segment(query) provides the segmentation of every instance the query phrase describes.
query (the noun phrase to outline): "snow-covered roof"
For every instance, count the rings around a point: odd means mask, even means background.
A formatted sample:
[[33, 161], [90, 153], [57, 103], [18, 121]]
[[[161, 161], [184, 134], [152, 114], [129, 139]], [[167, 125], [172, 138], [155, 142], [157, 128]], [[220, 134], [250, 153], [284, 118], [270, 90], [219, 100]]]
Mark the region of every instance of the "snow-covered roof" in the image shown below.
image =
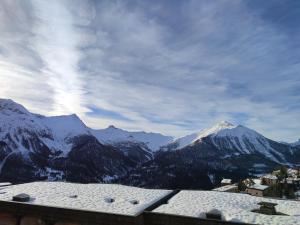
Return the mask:
[[290, 167], [287, 171], [288, 175], [293, 176], [299, 173], [300, 172], [296, 169], [291, 169]]
[[261, 184], [261, 179], [252, 179], [255, 184]]
[[272, 179], [273, 180], [277, 180], [278, 179], [275, 175], [269, 174], [267, 174], [263, 176], [263, 178]]
[[0, 187], [8, 186], [12, 184], [9, 182], [1, 182], [0, 185]]
[[[262, 197], [258, 197], [245, 194], [232, 193], [228, 192], [204, 191], [181, 191], [167, 202], [169, 203], [162, 205], [154, 210], [154, 212], [196, 217], [205, 217], [205, 213], [210, 211], [216, 209], [222, 212], [222, 217], [228, 221], [232, 221], [256, 224], [273, 225], [291, 224], [295, 225], [296, 224], [300, 225], [300, 202], [298, 201], [283, 200], [267, 199]], [[271, 215], [267, 215], [251, 212], [251, 210], [260, 208], [259, 207], [258, 203], [263, 201], [268, 202], [277, 203], [276, 210], [289, 215], [290, 216]]]
[[288, 183], [292, 183], [296, 181], [300, 181], [300, 178], [299, 178], [290, 177], [286, 178], [286, 180]]
[[236, 189], [237, 187], [237, 185], [227, 185], [213, 189], [213, 191], [219, 191], [224, 192], [228, 191], [232, 189]]
[[252, 189], [261, 190], [265, 190], [270, 187], [266, 185], [256, 184], [254, 184], [249, 187], [247, 188]]
[[230, 179], [222, 179], [221, 183], [231, 183], [232, 180]]
[[13, 196], [23, 193], [29, 194], [31, 198], [30, 204], [63, 208], [70, 208], [80, 210], [84, 210], [133, 216], [141, 212], [145, 209], [171, 192], [168, 190], [163, 190], [145, 189], [120, 185], [114, 184], [78, 184], [62, 182], [34, 182], [32, 183], [8, 186], [1, 188], [0, 196], [0, 200], [5, 201], [11, 201]]

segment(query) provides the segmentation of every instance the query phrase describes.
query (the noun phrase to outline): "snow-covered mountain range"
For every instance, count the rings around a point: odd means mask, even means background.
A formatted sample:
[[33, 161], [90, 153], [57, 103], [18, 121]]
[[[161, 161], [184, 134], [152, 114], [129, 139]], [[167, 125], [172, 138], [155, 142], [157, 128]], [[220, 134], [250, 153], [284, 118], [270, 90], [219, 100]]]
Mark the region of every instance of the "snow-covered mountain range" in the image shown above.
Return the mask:
[[239, 125], [234, 125], [225, 121], [223, 121], [210, 128], [175, 140], [167, 145], [162, 147], [153, 160], [145, 166], [139, 167], [132, 172], [133, 176], [128, 177], [123, 181], [133, 185], [138, 185], [141, 181], [145, 186], [160, 187], [160, 184], [166, 184], [166, 187], [177, 188], [197, 188], [208, 189], [212, 187], [212, 183], [218, 183], [222, 177], [229, 177], [236, 181], [243, 178], [260, 174], [270, 171], [279, 165], [296, 166], [300, 166], [300, 146], [276, 142], [265, 137], [261, 134], [249, 128]]
[[[128, 142], [143, 145], [147, 150], [156, 151], [162, 146], [167, 144], [174, 139], [170, 136], [166, 136], [157, 133], [135, 132], [131, 132], [111, 126], [105, 129], [94, 130], [88, 127], [80, 120], [78, 116], [74, 114], [70, 115], [47, 117], [31, 113], [21, 105], [9, 99], [0, 99], [0, 139], [4, 141], [10, 139], [12, 140], [9, 141], [18, 146], [17, 150], [24, 150], [24, 147], [18, 137], [21, 137], [29, 133], [39, 136], [44, 143], [51, 149], [54, 151], [61, 151], [67, 154], [71, 150], [70, 140], [76, 136], [85, 135], [93, 135], [102, 143], [111, 145]], [[30, 146], [30, 150], [34, 150], [34, 146]]]
[[[250, 168], [257, 164], [269, 166], [274, 166], [278, 164], [300, 164], [300, 147], [297, 143], [289, 144], [272, 141], [255, 131], [244, 126], [231, 124], [225, 120], [208, 129], [176, 139], [158, 133], [132, 132], [124, 130], [111, 126], [105, 129], [94, 130], [88, 127], [75, 114], [71, 115], [48, 117], [31, 113], [23, 106], [11, 100], [5, 99], [0, 99], [0, 180], [19, 182], [40, 179], [62, 179], [81, 182], [102, 182], [123, 178], [127, 176], [128, 180], [121, 180], [125, 183], [133, 183], [137, 185], [130, 175], [134, 171], [141, 180], [145, 179], [142, 183], [154, 186], [158, 183], [164, 184], [163, 180], [158, 181], [159, 174], [167, 168], [169, 174], [174, 174], [173, 165], [182, 170], [177, 172], [184, 177], [192, 172], [186, 168], [193, 166], [196, 170], [225, 169], [237, 167], [247, 169], [242, 162]], [[153, 170], [154, 176], [149, 176], [149, 170]], [[145, 169], [147, 171], [146, 175], [142, 173]], [[149, 181], [151, 177], [157, 179]]]
[[160, 149], [160, 147], [166, 145], [172, 141], [173, 141], [173, 137], [169, 136], [165, 136], [161, 134], [157, 133], [147, 133], [143, 131], [139, 132], [131, 132], [117, 128], [112, 125], [105, 129], [93, 130], [92, 132], [93, 134], [100, 142], [108, 144], [116, 144], [126, 142], [142, 143], [146, 145], [151, 151], [156, 151]]
[[[285, 154], [274, 146], [274, 141], [271, 140], [265, 137], [254, 130], [248, 128], [240, 125], [234, 125], [226, 121], [223, 121], [210, 128], [197, 133], [192, 134], [175, 140], [163, 148], [168, 150], [177, 149], [182, 149], [186, 147], [191, 147], [199, 145], [204, 142], [209, 140], [214, 147], [219, 150], [221, 155], [224, 155], [224, 157], [229, 157], [233, 155], [238, 155], [259, 153], [265, 156], [271, 160], [275, 162], [282, 163], [286, 163], [289, 161], [285, 158]], [[280, 143], [291, 151], [294, 149], [289, 148], [289, 144]], [[294, 144], [290, 146], [297, 146]]]
[[[68, 166], [74, 166], [74, 162], [70, 162], [70, 159], [75, 160], [79, 160], [81, 156], [76, 153], [81, 149], [90, 147], [96, 152], [90, 152], [92, 159], [97, 159], [98, 155], [102, 157], [107, 153], [107, 162], [101, 162], [101, 168], [98, 168], [99, 176], [93, 180], [98, 181], [102, 181], [118, 173], [116, 172], [124, 173], [136, 165], [152, 159], [155, 151], [159, 149], [159, 146], [168, 143], [172, 138], [161, 134], [141, 132], [130, 132], [112, 127], [101, 130], [94, 130], [86, 126], [75, 114], [71, 115], [48, 117], [31, 113], [23, 106], [9, 99], [0, 99], [0, 176], [4, 179], [11, 179], [15, 171], [11, 169], [17, 164], [23, 165], [25, 174], [19, 176], [41, 177], [46, 176], [55, 179], [66, 174], [61, 170], [66, 170]], [[118, 163], [125, 168], [115, 170], [114, 168]], [[82, 152], [82, 158], [89, 153]], [[90, 159], [87, 159], [87, 164], [91, 164]], [[70, 163], [62, 168], [61, 164], [66, 164]], [[100, 163], [100, 159], [94, 163]], [[30, 169], [25, 169], [25, 167], [30, 167]]]

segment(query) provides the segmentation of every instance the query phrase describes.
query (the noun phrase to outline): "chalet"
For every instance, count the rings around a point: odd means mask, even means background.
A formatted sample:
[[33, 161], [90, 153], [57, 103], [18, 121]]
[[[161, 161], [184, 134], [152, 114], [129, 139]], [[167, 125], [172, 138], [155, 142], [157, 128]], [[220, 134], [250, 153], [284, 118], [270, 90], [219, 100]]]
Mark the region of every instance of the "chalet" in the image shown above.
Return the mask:
[[246, 188], [246, 193], [250, 194], [251, 195], [256, 196], [263, 197], [268, 189], [269, 187], [270, 189], [270, 187], [266, 185], [255, 184], [251, 186]]
[[287, 184], [295, 186], [297, 188], [299, 188], [300, 186], [300, 178], [291, 177], [287, 177], [289, 178], [286, 178], [286, 182]]
[[256, 182], [255, 183], [254, 179], [248, 178], [242, 181], [242, 183], [247, 187], [249, 187], [255, 184]]
[[272, 173], [272, 175], [276, 176], [280, 174], [280, 170], [274, 170]]
[[267, 174], [263, 176], [262, 179], [262, 184], [270, 186], [273, 185], [277, 184], [279, 182], [277, 176], [276, 176], [272, 174]]
[[295, 169], [289, 168], [287, 171], [288, 176], [291, 177], [296, 177], [300, 176], [300, 171], [297, 169]]

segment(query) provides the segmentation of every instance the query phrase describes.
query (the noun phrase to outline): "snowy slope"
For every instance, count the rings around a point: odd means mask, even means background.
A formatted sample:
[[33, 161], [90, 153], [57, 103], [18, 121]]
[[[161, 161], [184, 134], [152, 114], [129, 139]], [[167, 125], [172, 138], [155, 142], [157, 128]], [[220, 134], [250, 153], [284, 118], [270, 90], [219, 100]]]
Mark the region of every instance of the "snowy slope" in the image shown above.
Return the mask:
[[113, 126], [109, 126], [108, 128], [99, 130], [93, 130], [92, 132], [94, 135], [100, 142], [108, 144], [122, 143], [126, 142], [141, 143], [145, 144], [150, 150], [154, 151], [159, 150], [160, 147], [169, 143], [173, 140], [173, 138], [169, 136], [165, 136], [161, 134], [157, 133], [147, 133], [142, 131], [140, 132], [131, 132], [117, 128]]
[[[26, 146], [24, 146], [24, 141], [33, 137], [43, 137], [47, 138], [52, 139], [52, 133], [50, 129], [44, 125], [36, 115], [32, 114], [22, 106], [16, 103], [11, 100], [4, 99], [0, 99], [0, 140], [6, 142], [11, 149], [25, 153], [26, 151]], [[29, 142], [28, 148], [32, 149]]]
[[56, 116], [50, 117], [45, 117], [41, 118], [41, 122], [50, 129], [51, 129], [55, 136], [56, 137], [60, 139], [63, 139], [68, 137], [72, 137], [84, 134], [91, 134], [90, 130], [79, 118], [75, 113], [71, 115]]
[[[240, 153], [244, 154], [248, 154], [256, 152], [260, 152], [261, 154], [265, 155], [270, 158], [274, 161], [278, 160], [273, 156], [276, 155], [284, 160], [284, 156], [280, 153], [273, 149], [269, 143], [269, 140], [262, 135], [255, 131], [246, 127], [239, 125], [239, 126], [228, 128], [222, 129], [217, 132], [211, 134], [210, 137], [216, 146], [223, 149], [225, 144], [226, 148], [238, 149]], [[224, 143], [224, 139], [226, 142]]]
[[44, 145], [54, 152], [61, 151], [66, 155], [71, 148], [70, 140], [77, 135], [90, 134], [90, 129], [86, 127], [82, 121], [75, 115], [47, 117], [31, 113], [21, 105], [9, 99], [0, 99], [0, 141], [4, 141], [8, 144], [10, 148], [17, 152], [21, 152], [22, 154], [26, 154], [29, 152], [36, 152], [40, 146]]
[[50, 131], [45, 127], [43, 123], [41, 123], [37, 117], [31, 113], [21, 105], [16, 103], [11, 100], [7, 99], [0, 99], [0, 124], [1, 130], [0, 134], [4, 135], [5, 133], [22, 131], [23, 130], [34, 130], [39, 133], [48, 132]]
[[298, 141], [291, 143], [289, 144], [292, 146], [300, 146], [300, 138]]
[[226, 121], [223, 121], [219, 123], [208, 129], [204, 129], [204, 130], [197, 133], [194, 133], [180, 138], [175, 140], [173, 143], [175, 143], [177, 147], [176, 148], [176, 149], [180, 149], [187, 146], [192, 144], [196, 141], [211, 134], [217, 133], [218, 132], [224, 129], [230, 129], [235, 127], [235, 126]]

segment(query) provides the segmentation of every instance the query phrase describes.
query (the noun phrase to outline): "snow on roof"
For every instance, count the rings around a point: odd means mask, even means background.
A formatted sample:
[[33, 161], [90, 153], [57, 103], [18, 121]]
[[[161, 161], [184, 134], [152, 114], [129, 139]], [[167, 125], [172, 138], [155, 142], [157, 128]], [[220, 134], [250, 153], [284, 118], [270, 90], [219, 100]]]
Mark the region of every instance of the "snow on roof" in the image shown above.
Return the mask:
[[261, 190], [265, 190], [270, 187], [266, 185], [256, 184], [256, 183], [247, 188], [252, 189]]
[[262, 177], [264, 178], [276, 180], [278, 179], [277, 176], [271, 174], [267, 174]]
[[141, 212], [146, 208], [170, 193], [172, 191], [166, 190], [145, 189], [120, 185], [114, 184], [78, 184], [62, 182], [34, 182], [32, 183], [8, 186], [1, 189], [0, 200], [5, 201], [11, 201], [13, 196], [22, 193], [29, 194], [32, 199], [29, 204], [48, 206], [62, 208], [70, 208], [80, 210], [84, 210], [108, 213], [120, 214], [133, 216]]
[[221, 183], [231, 183], [232, 180], [230, 179], [222, 179]]
[[255, 184], [261, 184], [261, 179], [252, 179]]
[[297, 174], [299, 171], [296, 169], [289, 168], [287, 171], [288, 174]]
[[[155, 212], [195, 217], [204, 217], [206, 212], [208, 212], [214, 209], [220, 210], [224, 219], [228, 221], [232, 221], [256, 224], [273, 225], [279, 225], [286, 224], [293, 225], [297, 224], [300, 225], [300, 201], [280, 200], [270, 199], [242, 194], [226, 192], [206, 191], [182, 191], [169, 200], [168, 204], [162, 205], [154, 210]], [[258, 203], [263, 201], [268, 202], [277, 203], [276, 210], [289, 215], [290, 216], [271, 215], [267, 215], [251, 212], [251, 210], [260, 208], [259, 207]]]
[[223, 192], [228, 191], [232, 189], [236, 189], [237, 187], [237, 185], [227, 185], [217, 188], [213, 189], [213, 191], [219, 191]]
[[0, 185], [0, 187], [8, 186], [13, 185], [9, 182], [1, 182]]

